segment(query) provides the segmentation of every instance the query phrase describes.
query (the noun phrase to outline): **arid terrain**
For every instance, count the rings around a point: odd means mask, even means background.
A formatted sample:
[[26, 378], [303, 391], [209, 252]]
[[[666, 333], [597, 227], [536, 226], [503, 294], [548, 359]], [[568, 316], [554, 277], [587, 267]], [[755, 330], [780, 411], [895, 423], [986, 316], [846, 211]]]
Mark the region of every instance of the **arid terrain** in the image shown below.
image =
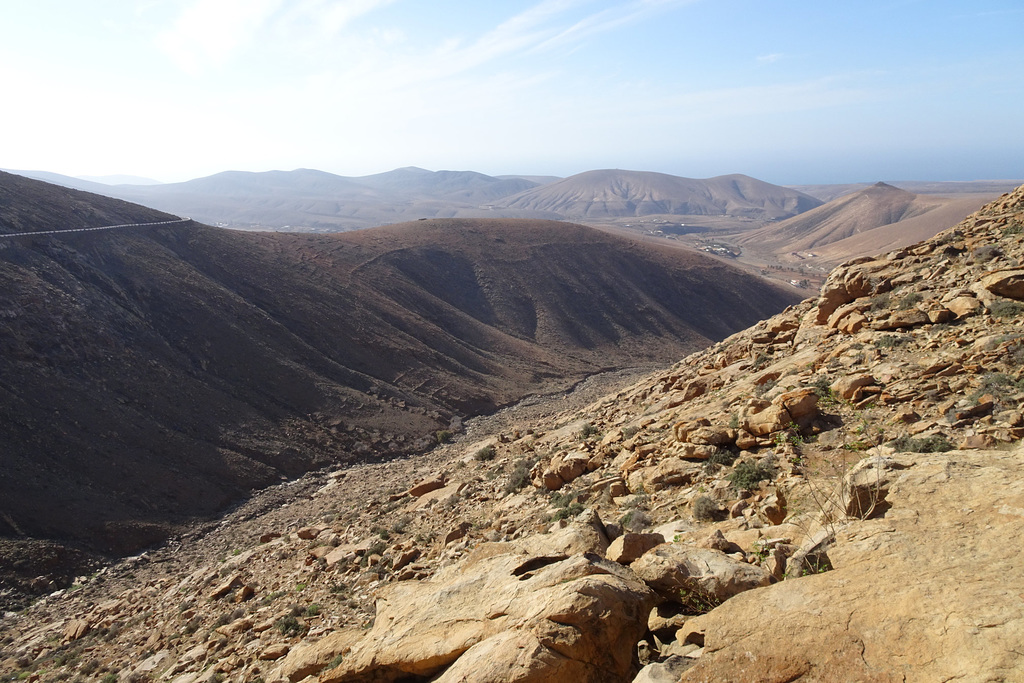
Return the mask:
[[[700, 254], [682, 254], [563, 222], [450, 219], [331, 235], [238, 232], [187, 223], [0, 239], [1, 390], [4, 424], [0, 442], [0, 528], [6, 538], [43, 544], [0, 570], [8, 584], [38, 592], [71, 580], [84, 561], [81, 551], [130, 554], [242, 499], [251, 491], [322, 467], [421, 453], [459, 429], [460, 421], [535, 394], [561, 390], [596, 372], [664, 364], [744, 327], [796, 300], [797, 296]], [[4, 174], [1, 225], [5, 233], [161, 221], [172, 217], [133, 205]]]
[[1024, 537], [1021, 458], [1024, 340], [1024, 194], [1023, 187], [927, 241], [879, 256], [858, 259], [833, 270], [819, 294], [640, 380], [605, 375], [549, 402], [533, 399], [468, 425], [464, 434], [424, 455], [361, 465], [335, 465], [265, 491], [215, 524], [180, 535], [163, 546], [104, 569], [3, 618], [0, 661], [12, 677], [31, 680], [304, 681], [850, 681], [1017, 680], [1022, 675], [1019, 543]]

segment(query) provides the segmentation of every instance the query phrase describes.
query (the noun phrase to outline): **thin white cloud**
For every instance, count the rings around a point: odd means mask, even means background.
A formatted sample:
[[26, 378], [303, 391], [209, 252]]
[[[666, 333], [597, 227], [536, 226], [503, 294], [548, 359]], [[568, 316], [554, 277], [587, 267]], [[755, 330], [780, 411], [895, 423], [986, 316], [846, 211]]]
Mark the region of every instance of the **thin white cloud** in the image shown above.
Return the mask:
[[771, 64], [779, 61], [784, 58], [784, 54], [780, 53], [769, 53], [771, 54], [762, 55], [755, 58], [760, 63]]
[[575, 22], [570, 26], [561, 30], [555, 35], [534, 47], [538, 51], [559, 47], [597, 35], [643, 19], [656, 12], [675, 6], [696, 2], [698, 0], [637, 0], [597, 12]]
[[196, 0], [181, 12], [171, 28], [158, 36], [156, 44], [181, 68], [191, 74], [200, 73], [208, 67], [221, 65], [238, 49], [252, 40], [255, 34], [280, 7], [284, 0]]

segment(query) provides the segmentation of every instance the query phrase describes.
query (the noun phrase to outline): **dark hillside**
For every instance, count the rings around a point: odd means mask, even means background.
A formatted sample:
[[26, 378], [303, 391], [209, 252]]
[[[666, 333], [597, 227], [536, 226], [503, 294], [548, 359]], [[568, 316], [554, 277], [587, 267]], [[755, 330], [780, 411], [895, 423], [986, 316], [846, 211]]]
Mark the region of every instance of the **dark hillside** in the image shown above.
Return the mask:
[[[486, 412], [535, 392], [554, 390], [601, 370], [672, 360], [783, 308], [795, 298], [735, 269], [698, 255], [659, 250], [580, 226], [555, 222], [438, 220], [325, 236], [227, 231], [192, 223], [50, 236], [0, 238], [0, 408], [5, 420], [0, 439], [0, 534], [78, 540], [103, 552], [128, 552], [160, 539], [190, 520], [212, 515], [256, 488], [327, 464], [421, 452], [453, 417]], [[169, 219], [165, 214], [3, 174], [2, 232]]]

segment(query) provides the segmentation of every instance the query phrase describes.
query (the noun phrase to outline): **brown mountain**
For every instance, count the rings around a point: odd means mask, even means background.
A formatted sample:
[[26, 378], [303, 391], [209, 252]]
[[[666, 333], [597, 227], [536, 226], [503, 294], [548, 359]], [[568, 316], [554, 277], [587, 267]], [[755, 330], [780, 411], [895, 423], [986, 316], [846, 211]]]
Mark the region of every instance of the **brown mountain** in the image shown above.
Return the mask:
[[596, 218], [637, 216], [657, 214], [682, 215], [729, 215], [759, 218], [782, 218], [792, 216], [820, 205], [820, 201], [802, 193], [737, 174], [699, 180], [658, 173], [618, 170], [599, 170], [582, 173], [525, 191], [502, 202], [504, 207], [572, 218]]
[[[0, 438], [0, 529], [4, 535], [76, 539], [102, 551], [127, 552], [163, 537], [188, 519], [214, 514], [252, 489], [331, 463], [398, 456], [423, 450], [453, 418], [486, 412], [531, 393], [555, 390], [601, 370], [667, 361], [721, 338], [793, 301], [793, 297], [730, 267], [695, 254], [654, 248], [577, 225], [553, 222], [444, 220], [332, 235], [236, 232], [191, 223], [34, 237], [0, 238], [0, 404], [5, 422]], [[0, 233], [168, 220], [167, 214], [2, 173], [0, 180]]]
[[738, 243], [752, 250], [780, 255], [792, 252], [812, 252], [823, 261], [839, 261], [894, 249], [926, 239], [955, 224], [968, 214], [978, 209], [989, 197], [975, 195], [953, 198], [919, 195], [880, 182], [869, 187], [840, 197], [800, 215], [743, 234], [735, 238]]

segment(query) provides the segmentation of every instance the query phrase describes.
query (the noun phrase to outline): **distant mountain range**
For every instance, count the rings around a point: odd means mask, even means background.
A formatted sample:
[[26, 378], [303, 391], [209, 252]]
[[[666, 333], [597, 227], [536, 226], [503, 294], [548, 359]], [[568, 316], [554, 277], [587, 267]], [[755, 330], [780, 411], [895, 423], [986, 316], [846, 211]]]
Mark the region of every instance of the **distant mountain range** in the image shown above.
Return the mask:
[[767, 220], [791, 217], [821, 204], [820, 199], [738, 174], [700, 180], [649, 172], [614, 170], [590, 171], [562, 179], [519, 176], [494, 177], [470, 171], [430, 171], [411, 166], [369, 176], [346, 177], [315, 170], [273, 171], [259, 173], [230, 171], [180, 183], [111, 186], [42, 172], [17, 172], [22, 175], [126, 200], [208, 223], [238, 228], [341, 231], [425, 218], [480, 217], [572, 219], [595, 219], [655, 215], [728, 215]]

